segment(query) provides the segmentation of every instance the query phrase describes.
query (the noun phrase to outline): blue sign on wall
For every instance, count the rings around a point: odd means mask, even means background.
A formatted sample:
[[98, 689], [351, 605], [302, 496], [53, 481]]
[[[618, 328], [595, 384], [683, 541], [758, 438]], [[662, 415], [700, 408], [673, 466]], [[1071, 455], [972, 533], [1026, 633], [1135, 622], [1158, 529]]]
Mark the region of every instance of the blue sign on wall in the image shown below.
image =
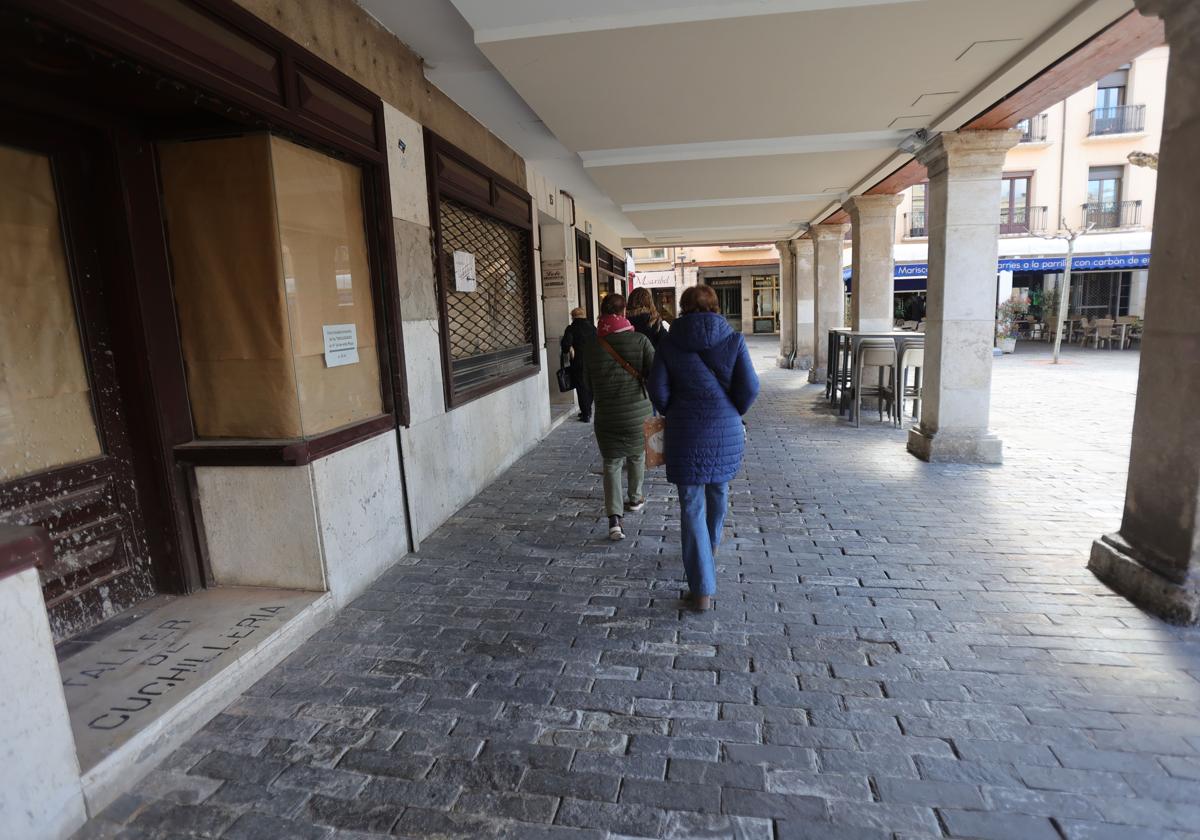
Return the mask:
[[[1103, 271], [1141, 269], [1148, 268], [1150, 257], [1148, 253], [1132, 254], [1094, 255], [1075, 255], [1072, 265], [1072, 271]], [[1008, 257], [999, 259], [997, 271], [1059, 273], [1065, 270], [1065, 256], [1024, 258]], [[897, 263], [894, 267], [895, 291], [920, 291], [925, 289], [928, 270], [928, 263]], [[843, 269], [843, 278], [849, 290], [851, 284], [851, 267]]]

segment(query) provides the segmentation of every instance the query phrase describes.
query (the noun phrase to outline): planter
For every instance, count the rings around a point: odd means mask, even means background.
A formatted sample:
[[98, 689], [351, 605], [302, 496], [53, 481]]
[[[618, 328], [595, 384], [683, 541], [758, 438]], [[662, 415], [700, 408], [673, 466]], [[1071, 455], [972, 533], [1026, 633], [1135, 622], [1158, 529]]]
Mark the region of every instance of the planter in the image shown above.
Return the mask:
[[998, 341], [998, 346], [1004, 354], [1012, 354], [1015, 350], [1017, 340], [1015, 337], [999, 338]]

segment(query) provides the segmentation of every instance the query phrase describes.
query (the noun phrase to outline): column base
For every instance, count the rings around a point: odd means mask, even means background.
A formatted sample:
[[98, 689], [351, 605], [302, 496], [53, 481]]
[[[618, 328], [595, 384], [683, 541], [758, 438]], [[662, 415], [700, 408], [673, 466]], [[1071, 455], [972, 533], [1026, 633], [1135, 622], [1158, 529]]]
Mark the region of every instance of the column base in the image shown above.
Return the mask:
[[1200, 624], [1200, 588], [1195, 584], [1178, 584], [1156, 573], [1139, 561], [1137, 552], [1121, 535], [1113, 533], [1105, 536], [1093, 543], [1088, 567], [1099, 580], [1140, 607], [1173, 624], [1188, 625]]
[[907, 447], [908, 451], [920, 459], [932, 463], [958, 463], [1001, 464], [1003, 460], [1003, 443], [999, 438], [986, 432], [959, 432], [939, 431], [930, 435], [917, 427], [909, 429]]
[[792, 368], [794, 365], [792, 359], [789, 358], [789, 354], [782, 353], [781, 351], [776, 360], [778, 367], [788, 369]]
[[828, 374], [826, 369], [822, 367], [817, 367], [815, 363], [809, 370], [808, 379], [809, 383], [814, 383], [825, 384]]

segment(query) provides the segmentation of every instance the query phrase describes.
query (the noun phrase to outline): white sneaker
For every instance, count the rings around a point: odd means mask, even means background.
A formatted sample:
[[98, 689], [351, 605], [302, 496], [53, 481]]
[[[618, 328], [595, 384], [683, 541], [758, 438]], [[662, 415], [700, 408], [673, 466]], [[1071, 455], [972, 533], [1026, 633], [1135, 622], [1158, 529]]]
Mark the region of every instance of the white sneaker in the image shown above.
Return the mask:
[[636, 513], [642, 511], [645, 505], [645, 500], [644, 498], [635, 502], [629, 501], [625, 502], [625, 509], [630, 512]]
[[623, 531], [620, 517], [610, 516], [609, 539], [613, 541], [619, 541], [625, 539], [625, 535]]

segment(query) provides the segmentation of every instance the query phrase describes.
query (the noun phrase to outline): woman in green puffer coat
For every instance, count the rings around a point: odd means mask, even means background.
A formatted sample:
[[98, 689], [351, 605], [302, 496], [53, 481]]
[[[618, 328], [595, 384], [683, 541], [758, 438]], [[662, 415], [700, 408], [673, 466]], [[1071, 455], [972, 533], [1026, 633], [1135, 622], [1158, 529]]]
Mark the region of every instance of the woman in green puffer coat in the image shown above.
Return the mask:
[[584, 351], [585, 374], [594, 398], [594, 430], [603, 460], [605, 507], [609, 522], [609, 539], [624, 540], [621, 469], [628, 467], [628, 496], [624, 502], [624, 510], [639, 512], [644, 506], [643, 482], [645, 470], [643, 424], [652, 411], [644, 383], [654, 361], [654, 350], [649, 340], [635, 330], [625, 316], [626, 299], [618, 294], [610, 294], [602, 301], [596, 341], [591, 342]]

